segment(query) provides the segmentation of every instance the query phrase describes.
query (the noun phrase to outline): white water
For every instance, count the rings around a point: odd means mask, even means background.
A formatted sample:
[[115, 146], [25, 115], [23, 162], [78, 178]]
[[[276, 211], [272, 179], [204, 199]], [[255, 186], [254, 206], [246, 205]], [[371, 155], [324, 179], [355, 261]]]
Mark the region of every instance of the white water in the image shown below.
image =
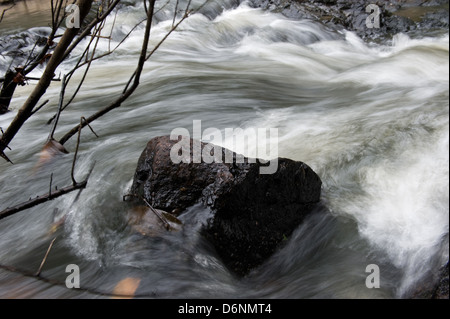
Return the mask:
[[[0, 221], [0, 263], [31, 269], [38, 267], [52, 237], [48, 232], [54, 219], [54, 209], [68, 217], [56, 240], [43, 275], [64, 280], [64, 267], [70, 263], [79, 264], [85, 281], [80, 284], [109, 292], [120, 279], [133, 275], [143, 279], [138, 292], [146, 296], [171, 297], [375, 298], [405, 297], [415, 285], [448, 260], [449, 184], [449, 33], [433, 38], [411, 39], [401, 34], [385, 45], [366, 44], [351, 32], [336, 33], [313, 21], [291, 21], [282, 16], [247, 7], [245, 3], [235, 8], [230, 3], [222, 13], [221, 3], [214, 2], [201, 14], [191, 15], [146, 64], [140, 87], [122, 107], [96, 121], [93, 126], [100, 138], [96, 138], [87, 130], [83, 131], [80, 158], [77, 164], [77, 176], [81, 180], [94, 160], [96, 165], [88, 187], [74, 204], [75, 193]], [[127, 206], [121, 199], [130, 186], [137, 160], [147, 141], [153, 137], [168, 134], [176, 127], [192, 128], [192, 120], [202, 120], [203, 128], [279, 128], [279, 156], [304, 161], [318, 173], [323, 182], [322, 198], [329, 211], [318, 212], [300, 226], [283, 249], [245, 280], [237, 280], [223, 266], [211, 248], [196, 233], [209, 214], [200, 207], [194, 207], [180, 217], [186, 222], [184, 233], [157, 240], [145, 239], [132, 235], [123, 218]], [[48, 191], [49, 177], [53, 172], [53, 184], [61, 187], [70, 184], [70, 167], [73, 154], [65, 156], [40, 172], [33, 174], [39, 151], [50, 130], [44, 123], [54, 114], [59, 92], [58, 84], [53, 84], [45, 96], [51, 100], [46, 108], [33, 117], [15, 138], [8, 153], [15, 165], [0, 162], [0, 209]], [[59, 137], [79, 121], [80, 116], [87, 116], [113, 99], [122, 89], [137, 62], [142, 32], [136, 31], [115, 54], [92, 66], [89, 78], [71, 108], [63, 113], [55, 136]], [[0, 271], [0, 295], [63, 297], [97, 296], [89, 293], [79, 293]], [[120, 26], [113, 35], [117, 42], [143, 15], [142, 8], [130, 7], [118, 12], [116, 24]], [[13, 112], [0, 117], [0, 127], [6, 128], [34, 85], [18, 89], [12, 106]], [[171, 25], [170, 5], [152, 29], [152, 45], [156, 44]], [[381, 289], [368, 289], [365, 285], [367, 264], [378, 264], [381, 271]], [[63, 74], [75, 60], [75, 56], [59, 69]], [[75, 143], [74, 137], [66, 146], [73, 151]], [[108, 47], [106, 40], [99, 47], [100, 52]]]

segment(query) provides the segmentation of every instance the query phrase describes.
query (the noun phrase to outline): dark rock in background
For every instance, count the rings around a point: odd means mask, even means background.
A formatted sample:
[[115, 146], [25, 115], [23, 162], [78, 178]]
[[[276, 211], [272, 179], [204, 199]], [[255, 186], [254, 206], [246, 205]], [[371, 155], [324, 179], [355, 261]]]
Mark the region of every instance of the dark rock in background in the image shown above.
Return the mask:
[[[344, 29], [355, 32], [361, 38], [370, 40], [387, 39], [398, 33], [407, 33], [412, 35], [432, 33], [449, 27], [449, 11], [448, 0], [397, 0], [387, 1], [383, 0], [373, 1], [358, 0], [354, 1], [342, 0], [250, 0], [250, 4], [255, 7], [281, 13], [291, 19], [309, 19], [320, 21], [332, 29]], [[376, 4], [380, 10], [380, 27], [369, 28], [366, 24], [366, 20], [372, 12], [365, 12], [368, 4]]]

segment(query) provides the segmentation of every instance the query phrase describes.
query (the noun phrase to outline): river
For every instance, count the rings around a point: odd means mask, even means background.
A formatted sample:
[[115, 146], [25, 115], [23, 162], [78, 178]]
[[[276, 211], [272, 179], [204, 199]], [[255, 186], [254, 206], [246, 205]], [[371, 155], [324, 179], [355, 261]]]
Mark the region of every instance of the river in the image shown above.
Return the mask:
[[[449, 200], [449, 42], [448, 29], [438, 35], [412, 38], [402, 34], [378, 44], [364, 42], [353, 33], [333, 31], [314, 21], [294, 20], [229, 0], [214, 0], [199, 13], [193, 14], [172, 34], [145, 65], [140, 86], [126, 103], [93, 123], [98, 139], [87, 129], [83, 130], [75, 173], [77, 180], [82, 180], [95, 161], [95, 166], [86, 189], [76, 199], [76, 192], [0, 220], [0, 263], [36, 272], [52, 239], [56, 238], [40, 275], [60, 283], [50, 283], [0, 268], [0, 297], [37, 298], [104, 298], [126, 277], [141, 280], [135, 295], [145, 298], [404, 298], [448, 260]], [[157, 238], [147, 238], [133, 232], [125, 217], [129, 204], [121, 201], [131, 185], [138, 158], [150, 139], [181, 127], [192, 131], [193, 120], [202, 120], [202, 128], [278, 128], [278, 155], [306, 162], [323, 180], [322, 200], [327, 209], [311, 215], [294, 233], [283, 248], [246, 278], [240, 280], [226, 269], [214, 251], [197, 232], [211, 214], [199, 204], [182, 213], [183, 230]], [[51, 101], [29, 120], [12, 142], [7, 153], [14, 165], [0, 160], [0, 210], [48, 191], [52, 174], [52, 186], [61, 188], [71, 184], [70, 172], [76, 137], [65, 144], [70, 153], [37, 170], [40, 150], [50, 131], [46, 122], [56, 111], [61, 84], [54, 82], [44, 96]], [[60, 137], [78, 122], [81, 116], [88, 116], [117, 97], [138, 61], [142, 24], [114, 54], [93, 64], [85, 84], [70, 108], [63, 112], [54, 137]], [[143, 6], [122, 7], [116, 17], [113, 45], [144, 16]], [[155, 45], [172, 25], [173, 1], [158, 13], [149, 45]], [[30, 80], [29, 85], [17, 89], [10, 112], [0, 117], [0, 126], [5, 130], [36, 83]], [[0, 36], [21, 32], [31, 34], [48, 32], [47, 22], [36, 18], [22, 30], [13, 24], [0, 24]], [[79, 266], [81, 289], [68, 289], [64, 284], [69, 263]], [[366, 286], [366, 266], [376, 264], [380, 270], [380, 287], [371, 289]], [[63, 74], [75, 64], [77, 51], [57, 70]], [[12, 57], [0, 55], [3, 72]], [[81, 75], [80, 71], [67, 91], [72, 93]], [[55, 230], [53, 224], [65, 215], [65, 223]], [[98, 52], [107, 51], [107, 40], [99, 43]], [[39, 77], [41, 67], [31, 74]]]

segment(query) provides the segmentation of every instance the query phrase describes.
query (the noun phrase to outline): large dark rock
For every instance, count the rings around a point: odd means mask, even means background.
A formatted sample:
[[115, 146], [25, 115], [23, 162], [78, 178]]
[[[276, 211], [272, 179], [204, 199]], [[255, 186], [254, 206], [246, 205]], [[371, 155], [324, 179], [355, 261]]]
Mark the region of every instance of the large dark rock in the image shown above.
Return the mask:
[[[175, 164], [170, 157], [170, 151], [178, 141], [171, 141], [167, 135], [150, 140], [139, 160], [131, 190], [132, 194], [146, 199], [154, 208], [175, 213], [179, 213], [198, 202], [210, 207], [214, 212], [214, 217], [202, 228], [202, 233], [213, 245], [225, 264], [238, 275], [246, 275], [252, 269], [261, 264], [279, 248], [320, 200], [321, 180], [313, 170], [304, 163], [283, 158], [277, 158], [278, 169], [272, 174], [261, 174], [260, 168], [269, 164], [261, 164], [259, 160], [244, 159], [243, 163], [237, 162], [238, 155], [221, 147], [222, 159], [227, 155], [232, 154], [232, 163], [193, 163], [193, 140], [190, 140], [190, 163]], [[201, 143], [202, 151], [208, 144]]]
[[248, 171], [230, 184], [215, 201], [216, 212], [214, 217], [203, 233], [213, 244], [225, 263], [235, 272], [241, 275], [245, 275], [252, 269], [261, 264], [274, 253], [282, 242], [288, 238], [320, 199], [321, 182], [318, 176], [304, 163], [279, 158], [278, 163], [278, 170], [275, 174], [265, 175], [259, 174], [259, 164], [252, 165]]

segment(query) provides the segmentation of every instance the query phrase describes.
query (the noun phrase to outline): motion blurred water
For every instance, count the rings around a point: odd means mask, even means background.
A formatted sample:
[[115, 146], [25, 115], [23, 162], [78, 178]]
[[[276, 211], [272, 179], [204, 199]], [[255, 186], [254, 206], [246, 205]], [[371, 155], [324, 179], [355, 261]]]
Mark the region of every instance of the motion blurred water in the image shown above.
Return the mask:
[[[82, 290], [69, 289], [0, 269], [0, 297], [95, 298], [111, 292], [118, 282], [128, 276], [142, 279], [136, 295], [143, 297], [168, 298], [214, 297], [265, 298], [402, 298], [448, 260], [449, 191], [449, 39], [447, 29], [438, 37], [412, 39], [401, 33], [385, 44], [367, 44], [350, 32], [335, 32], [314, 21], [295, 21], [232, 1], [214, 1], [182, 23], [146, 64], [139, 89], [124, 105], [93, 123], [98, 139], [88, 130], [83, 130], [75, 178], [82, 180], [92, 164], [96, 163], [87, 188], [75, 202], [76, 192], [0, 221], [0, 263], [34, 271], [38, 269], [51, 240], [57, 236], [41, 275], [64, 283], [68, 263], [80, 266]], [[239, 280], [225, 268], [212, 248], [197, 232], [212, 214], [198, 204], [179, 216], [184, 223], [183, 231], [158, 238], [145, 238], [133, 232], [126, 222], [127, 203], [121, 201], [130, 186], [139, 155], [152, 137], [169, 134], [173, 128], [182, 127], [192, 130], [193, 120], [202, 120], [202, 128], [279, 128], [279, 156], [307, 162], [323, 180], [322, 198], [325, 207], [312, 214], [295, 232], [283, 248], [247, 278]], [[11, 143], [8, 155], [15, 165], [0, 161], [0, 210], [48, 191], [51, 173], [54, 186], [62, 187], [71, 184], [70, 172], [76, 138], [65, 144], [71, 152], [39, 170], [35, 168], [42, 147], [51, 128], [45, 122], [55, 114], [60, 86], [54, 82], [45, 95], [50, 103], [30, 119]], [[143, 24], [114, 54], [92, 65], [88, 78], [72, 106], [63, 113], [56, 132], [56, 138], [119, 95], [137, 62]], [[116, 17], [113, 41], [119, 41], [144, 15], [142, 6], [122, 7]], [[172, 25], [173, 0], [159, 12], [152, 30], [151, 45], [156, 45]], [[5, 129], [35, 85], [18, 88], [9, 113], [0, 117], [0, 126]], [[381, 284], [379, 289], [368, 289], [365, 284], [369, 263], [380, 266]], [[46, 23], [25, 31], [30, 34], [49, 32]], [[63, 74], [72, 67], [78, 51], [58, 70]], [[65, 214], [65, 224], [55, 232], [51, 232], [52, 224]], [[3, 71], [12, 60], [9, 55], [0, 55]], [[99, 43], [98, 52], [107, 51], [107, 40]], [[79, 73], [67, 93], [73, 92]], [[0, 37], [9, 31], [2, 26]], [[33, 74], [39, 76], [42, 67]]]

